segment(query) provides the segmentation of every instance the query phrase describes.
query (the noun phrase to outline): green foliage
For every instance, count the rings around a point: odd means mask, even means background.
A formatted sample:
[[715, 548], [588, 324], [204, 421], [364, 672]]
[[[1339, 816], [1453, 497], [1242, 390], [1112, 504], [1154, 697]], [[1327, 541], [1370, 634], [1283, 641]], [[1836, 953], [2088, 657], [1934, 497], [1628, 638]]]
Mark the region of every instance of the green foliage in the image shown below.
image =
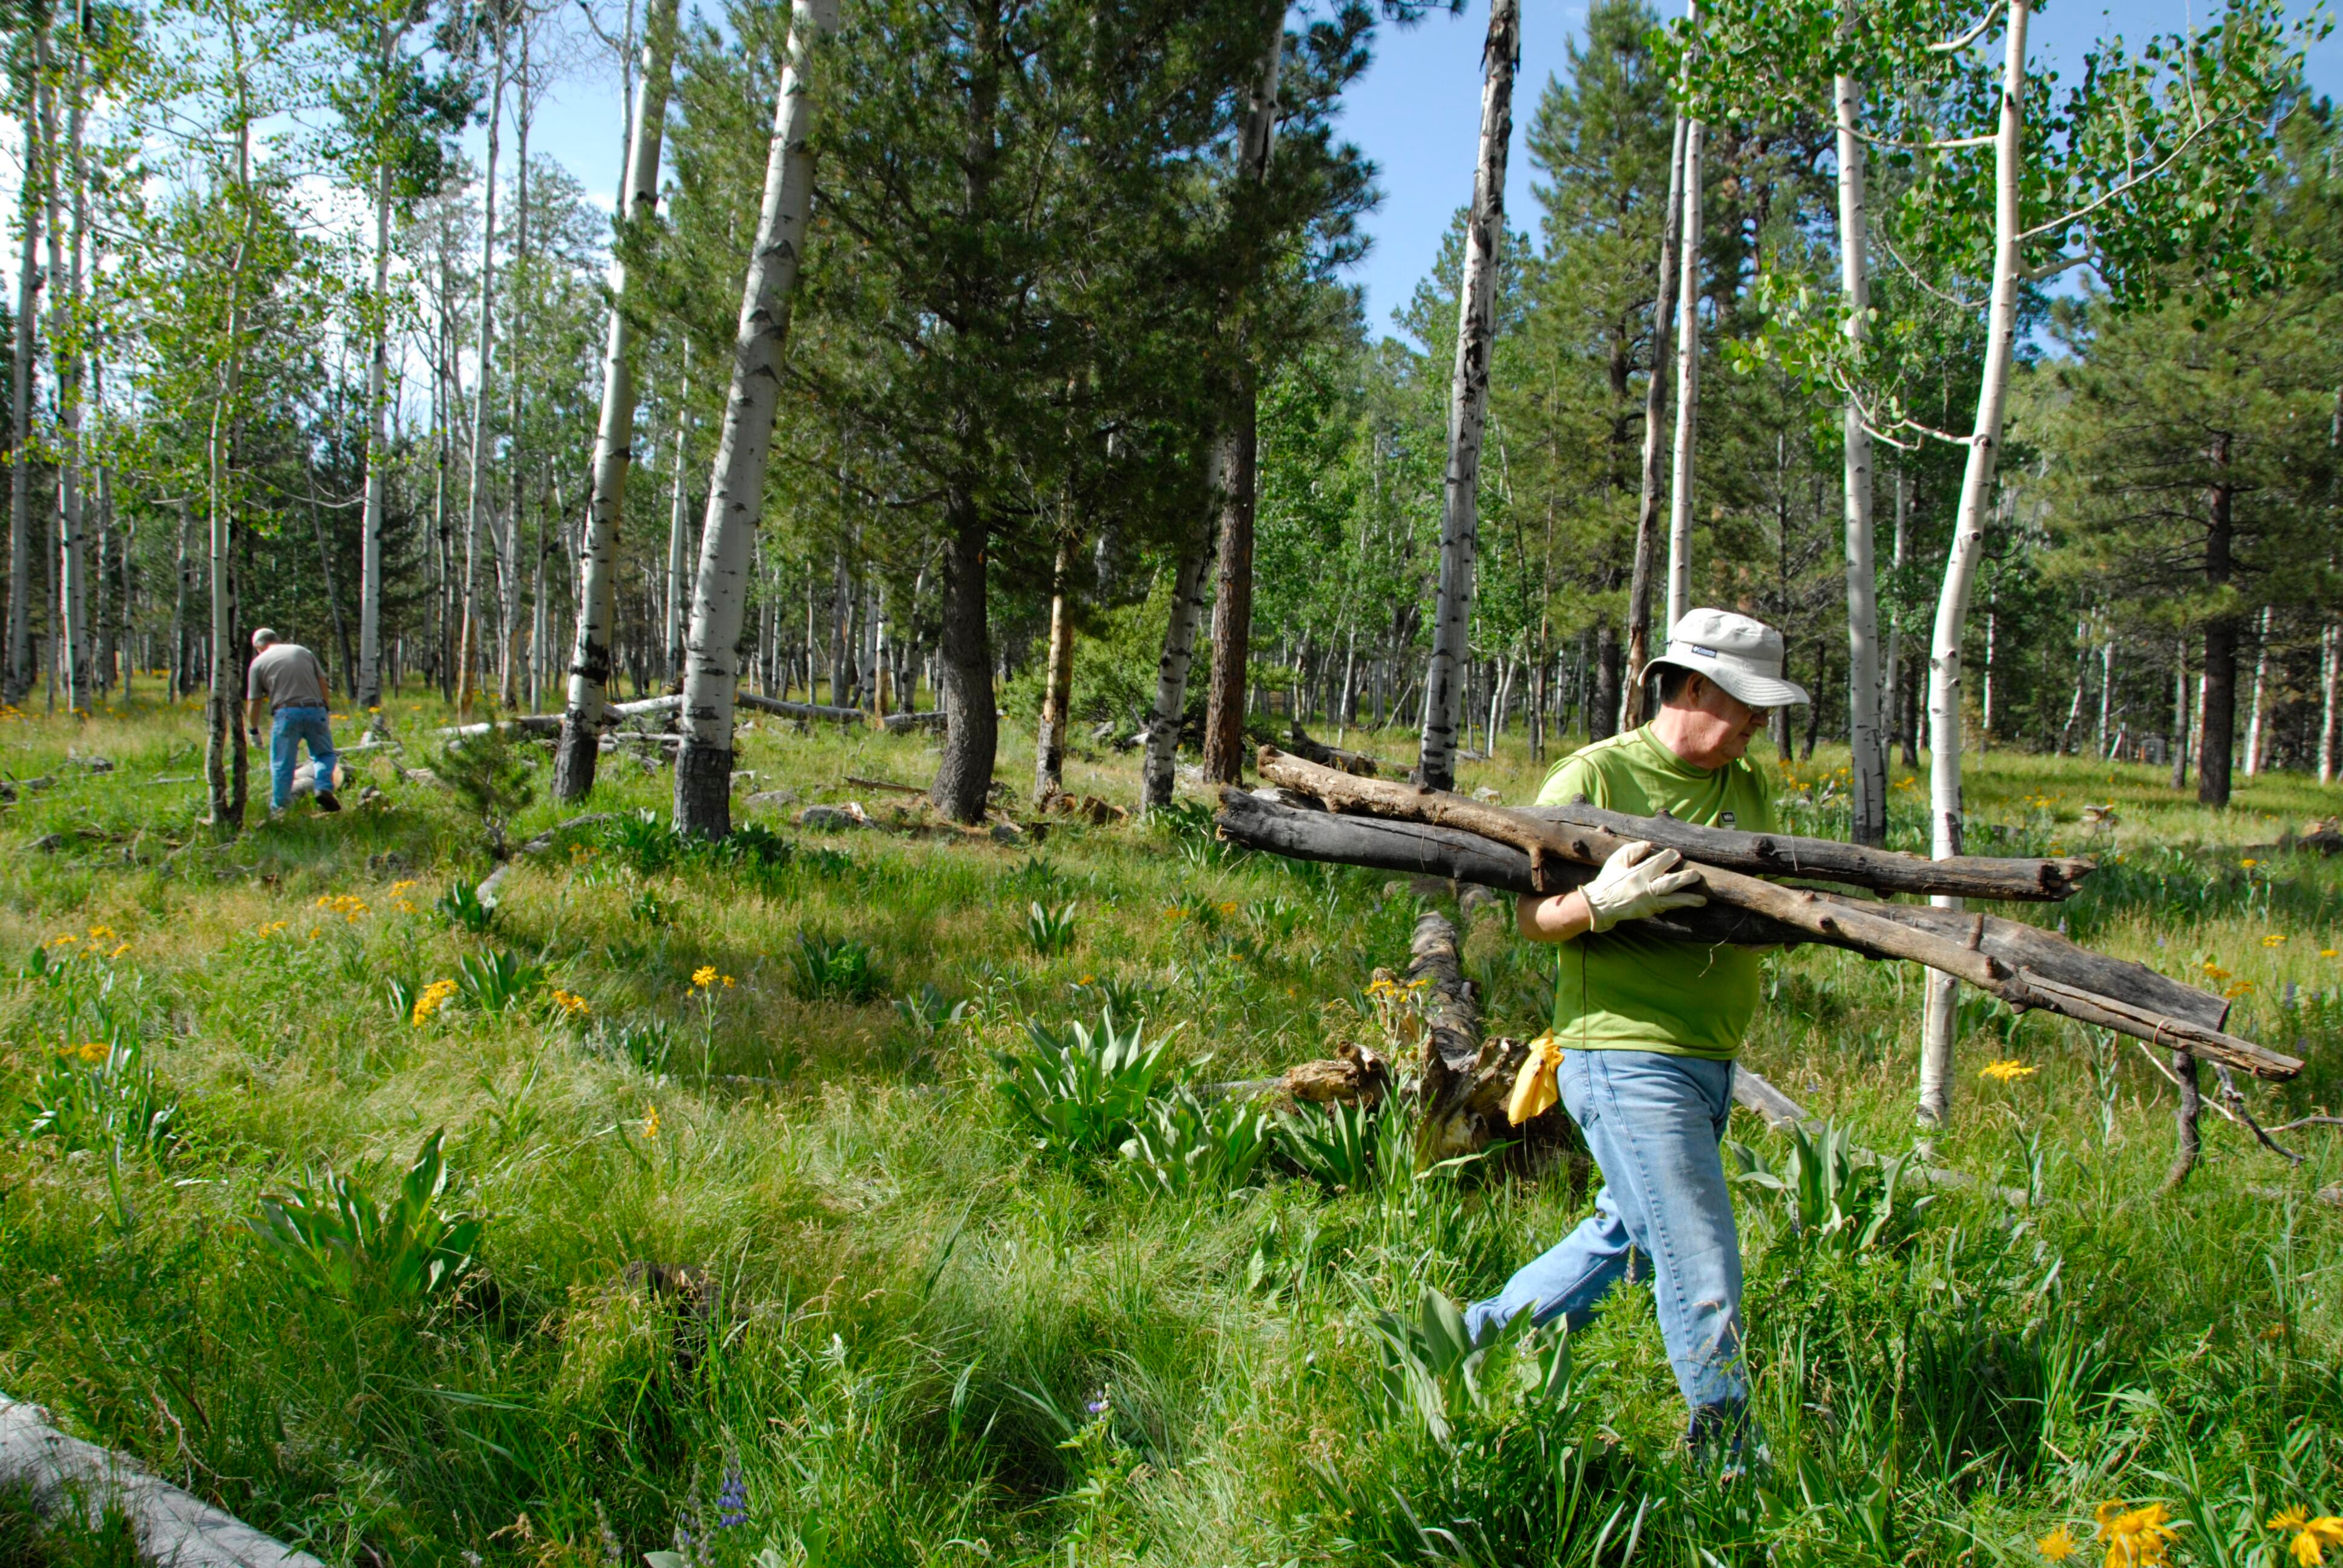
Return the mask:
[[1170, 1196], [1246, 1185], [1272, 1147], [1272, 1121], [1257, 1106], [1233, 1098], [1209, 1104], [1183, 1085], [1168, 1096], [1148, 1101], [1146, 1121], [1121, 1147], [1121, 1155], [1139, 1180]]
[[1143, 1021], [1121, 1029], [1111, 1011], [1102, 1014], [1096, 1030], [1075, 1020], [1055, 1026], [1028, 1020], [1031, 1050], [995, 1053], [1002, 1075], [996, 1086], [1045, 1149], [1066, 1157], [1086, 1158], [1111, 1151], [1135, 1134], [1151, 1099], [1167, 1070], [1165, 1040], [1145, 1041]]
[[177, 1104], [161, 1085], [139, 1042], [119, 1036], [111, 1043], [96, 1042], [55, 1052], [35, 1077], [23, 1108], [22, 1131], [29, 1138], [56, 1138], [65, 1148], [102, 1152], [135, 1151], [160, 1161], [170, 1149]]
[[808, 930], [800, 931], [788, 960], [793, 987], [799, 995], [808, 999], [832, 998], [857, 1002], [869, 1000], [883, 990], [884, 980], [872, 950], [859, 937]]
[[1735, 1140], [1725, 1144], [1734, 1182], [1749, 1190], [1773, 1195], [1792, 1235], [1805, 1248], [1847, 1256], [1891, 1242], [1929, 1201], [1926, 1196], [1897, 1208], [1897, 1187], [1913, 1155], [1885, 1157], [1855, 1145], [1852, 1130], [1825, 1121], [1812, 1131], [1803, 1125], [1787, 1129], [1788, 1151], [1778, 1170], [1759, 1151]]
[[510, 821], [534, 799], [538, 786], [530, 760], [506, 726], [493, 724], [485, 733], [454, 739], [436, 757], [432, 765], [435, 775], [480, 819], [490, 857], [501, 860], [508, 853], [507, 829]]
[[1028, 943], [1037, 954], [1044, 958], [1058, 956], [1071, 950], [1076, 937], [1074, 916], [1079, 905], [1072, 902], [1052, 909], [1037, 901], [1030, 904], [1024, 929]]
[[485, 935], [494, 928], [498, 918], [496, 906], [479, 900], [475, 884], [468, 880], [460, 879], [450, 881], [434, 907], [455, 928], [475, 935]]
[[1386, 1096], [1374, 1103], [1331, 1101], [1280, 1118], [1278, 1127], [1279, 1151], [1301, 1172], [1331, 1192], [1363, 1193], [1373, 1190], [1377, 1179], [1398, 1181], [1412, 1172], [1412, 1127], [1393, 1096]]
[[1571, 1362], [1568, 1335], [1560, 1330], [1534, 1330], [1527, 1311], [1474, 1338], [1456, 1304], [1444, 1292], [1426, 1287], [1413, 1314], [1377, 1312], [1369, 1328], [1379, 1356], [1378, 1374], [1368, 1388], [1368, 1405], [1383, 1422], [1417, 1421], [1438, 1445], [1453, 1443], [1459, 1423], [1475, 1418], [1487, 1422], [1515, 1403], [1542, 1413], [1558, 1411], [1568, 1398]]
[[491, 952], [465, 955], [458, 960], [456, 980], [459, 993], [474, 1007], [484, 1013], [500, 1013], [523, 1002], [543, 984], [547, 976], [542, 966], [524, 960], [506, 949]]
[[364, 1311], [411, 1309], [452, 1297], [472, 1271], [486, 1221], [461, 1210], [462, 1186], [453, 1177], [442, 1154], [442, 1131], [425, 1138], [414, 1161], [399, 1172], [377, 1161], [341, 1174], [327, 1167], [320, 1178], [293, 1185], [286, 1194], [264, 1196], [246, 1223], [291, 1282]]

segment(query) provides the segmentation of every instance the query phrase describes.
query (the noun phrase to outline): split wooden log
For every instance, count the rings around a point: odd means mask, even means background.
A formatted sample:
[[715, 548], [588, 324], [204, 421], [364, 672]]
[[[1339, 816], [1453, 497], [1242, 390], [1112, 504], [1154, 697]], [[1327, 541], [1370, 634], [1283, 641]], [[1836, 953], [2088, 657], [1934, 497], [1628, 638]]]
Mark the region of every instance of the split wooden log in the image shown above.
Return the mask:
[[[1690, 862], [1711, 901], [1755, 912], [1874, 957], [1920, 962], [1998, 997], [2016, 1009], [2037, 1008], [2150, 1040], [2184, 1046], [2192, 1055], [2220, 1061], [2265, 1078], [2290, 1078], [2301, 1070], [2301, 1061], [2248, 1040], [2160, 1014], [2143, 1017], [2140, 1010], [2054, 983], [1982, 950], [1986, 917], [1970, 915], [1971, 930], [1966, 941], [1901, 922], [1871, 907], [1806, 890], [1786, 888], [1740, 873]], [[1560, 891], [1574, 884], [1560, 873], [1566, 863], [1597, 866], [1631, 840], [1604, 829], [1545, 822], [1464, 797], [1414, 786], [1357, 779], [1263, 748], [1259, 770], [1271, 781], [1314, 794], [1332, 809], [1463, 829], [1524, 851], [1529, 857], [1534, 891]]]
[[[1292, 753], [1312, 762], [1360, 777], [1374, 778], [1405, 771], [1363, 753], [1330, 745], [1311, 737], [1297, 720], [1290, 726], [1289, 747]], [[1262, 738], [1256, 730], [1253, 736], [1258, 742]]]
[[1756, 875], [1834, 882], [1884, 892], [1954, 895], [2022, 901], [2056, 901], [2071, 895], [2078, 882], [2096, 869], [2096, 861], [2079, 856], [2043, 859], [1966, 857], [1935, 859], [1832, 840], [1778, 834], [1758, 834], [1681, 822], [1664, 814], [1644, 819], [1580, 803], [1520, 809], [1519, 815], [1568, 828], [1588, 828], [1674, 849], [1704, 865]]
[[1408, 980], [1425, 982], [1427, 1024], [1422, 1045], [1418, 1093], [1421, 1114], [1417, 1141], [1419, 1164], [1424, 1166], [1480, 1151], [1494, 1138], [1511, 1131], [1504, 1106], [1528, 1052], [1528, 1042], [1500, 1037], [1483, 1040], [1477, 1005], [1470, 984], [1461, 974], [1458, 931], [1443, 915], [1428, 912], [1419, 919], [1412, 940]]
[[[1527, 853], [1458, 829], [1289, 808], [1232, 789], [1224, 793], [1219, 828], [1228, 840], [1290, 858], [1361, 866], [1479, 885], [1517, 894], [1534, 892]], [[1865, 904], [1859, 907], [1878, 917], [1964, 941], [1984, 922], [1980, 948], [1989, 956], [2077, 990], [2217, 1032], [2232, 1006], [2227, 1000], [2133, 962], [2101, 955], [2042, 929], [1995, 917], [1903, 904]], [[1861, 953], [1862, 946], [1841, 937], [1816, 934], [1765, 916], [1713, 903], [1668, 912], [1641, 923], [1644, 930], [1670, 940], [1758, 947], [1826, 945]], [[1572, 864], [1556, 869], [1567, 882], [1591, 879], [1594, 868]]]

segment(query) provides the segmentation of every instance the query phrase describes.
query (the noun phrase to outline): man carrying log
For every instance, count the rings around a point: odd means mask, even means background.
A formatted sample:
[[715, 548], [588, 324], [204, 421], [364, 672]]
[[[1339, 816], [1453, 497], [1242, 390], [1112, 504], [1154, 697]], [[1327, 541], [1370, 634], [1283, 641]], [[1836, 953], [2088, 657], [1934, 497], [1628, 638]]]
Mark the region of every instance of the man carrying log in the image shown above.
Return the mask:
[[[1694, 944], [1639, 933], [1634, 921], [1706, 901], [1678, 851], [1638, 840], [1616, 849], [1585, 887], [1554, 896], [1520, 895], [1516, 923], [1529, 940], [1563, 944], [1554, 1024], [1523, 1072], [1529, 1114], [1561, 1097], [1604, 1177], [1594, 1214], [1466, 1314], [1475, 1334], [1529, 1311], [1536, 1322], [1582, 1323], [1616, 1282], [1650, 1274], [1670, 1362], [1690, 1411], [1688, 1444], [1738, 1448], [1748, 1388], [1741, 1357], [1742, 1262], [1720, 1146], [1731, 1109], [1734, 1059], [1759, 1000], [1759, 953], [1745, 947]], [[1539, 795], [1542, 806], [1584, 799], [1609, 810], [1761, 833], [1774, 831], [1770, 781], [1744, 753], [1775, 707], [1809, 701], [1806, 691], [1782, 678], [1785, 642], [1777, 631], [1745, 616], [1704, 608], [1687, 612], [1641, 678], [1656, 680], [1659, 711], [1646, 726], [1584, 748], [1556, 765]]]

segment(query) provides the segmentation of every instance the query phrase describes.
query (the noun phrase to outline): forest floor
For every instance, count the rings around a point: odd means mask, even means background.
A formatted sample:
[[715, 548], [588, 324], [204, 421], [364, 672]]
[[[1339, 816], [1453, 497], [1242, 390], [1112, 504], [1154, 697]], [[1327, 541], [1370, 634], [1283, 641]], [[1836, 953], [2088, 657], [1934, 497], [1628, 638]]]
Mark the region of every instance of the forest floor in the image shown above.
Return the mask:
[[[1691, 1463], [1647, 1292], [1629, 1290], [1569, 1344], [1502, 1352], [1470, 1370], [1443, 1362], [1425, 1288], [1487, 1293], [1586, 1211], [1594, 1197], [1567, 1160], [1415, 1171], [1400, 1112], [1314, 1146], [1288, 1131], [1241, 1182], [1211, 1163], [1151, 1174], [1114, 1151], [1134, 1117], [1176, 1142], [1179, 1120], [1113, 1103], [1116, 1081], [1068, 1094], [1051, 1130], [1000, 1092], [1004, 1057], [1107, 1009], [1166, 1047], [1155, 1107], [1189, 1107], [1231, 1151], [1248, 1135], [1172, 1085], [1265, 1074], [1374, 1038], [1420, 910], [1456, 912], [1384, 875], [1231, 853], [1195, 807], [1147, 825], [1056, 823], [1039, 845], [935, 829], [809, 831], [748, 793], [916, 804], [846, 778], [925, 782], [934, 743], [759, 720], [741, 737], [743, 833], [725, 852], [665, 832], [670, 775], [607, 759], [597, 824], [527, 859], [490, 916], [442, 897], [486, 871], [478, 822], [377, 751], [355, 759], [381, 795], [327, 818], [306, 804], [224, 846], [198, 826], [201, 716], [145, 703], [83, 721], [0, 722], [0, 773], [48, 786], [0, 810], [0, 1389], [333, 1563], [2117, 1563], [2288, 1562], [2281, 1512], [2343, 1513], [2343, 1131], [2286, 1133], [2298, 1166], [2206, 1115], [2204, 1161], [2176, 1197], [2172, 1086], [2140, 1049], [1985, 1000], [1966, 1003], [1954, 1115], [1926, 1161], [1973, 1184], [1887, 1183], [1913, 1143], [1918, 973], [1804, 949], [1768, 958], [1748, 1059], [1856, 1152], [1831, 1188], [1741, 1194], [1755, 1412], [1765, 1453], [1734, 1479]], [[2243, 781], [2237, 805], [2208, 812], [2169, 790], [2161, 770], [1989, 752], [1971, 759], [1972, 849], [2102, 855], [2103, 869], [2065, 906], [2027, 911], [2084, 942], [2212, 984], [2242, 989], [2233, 1027], [2310, 1063], [2297, 1081], [2247, 1087], [2266, 1122], [2343, 1100], [2343, 863], [2268, 847], [2343, 797], [2292, 776]], [[1554, 960], [1482, 912], [1466, 944], [1494, 1028], [1533, 1033], [1550, 998]], [[1786, 829], [1843, 831], [1838, 760], [1781, 768]], [[1525, 802], [1543, 770], [1513, 739], [1461, 782]], [[1135, 762], [1077, 749], [1068, 786], [1126, 806]], [[427, 765], [437, 703], [390, 705], [409, 768]], [[1731, 1136], [1779, 1171], [1787, 1139], [1737, 1111]], [[1894, 791], [1897, 841], [1916, 843], [1923, 801], [1904, 769]], [[450, 1185], [400, 1181], [436, 1134]], [[540, 800], [517, 822], [519, 841], [568, 814]], [[1012, 742], [1000, 777], [1021, 797], [1031, 750]]]

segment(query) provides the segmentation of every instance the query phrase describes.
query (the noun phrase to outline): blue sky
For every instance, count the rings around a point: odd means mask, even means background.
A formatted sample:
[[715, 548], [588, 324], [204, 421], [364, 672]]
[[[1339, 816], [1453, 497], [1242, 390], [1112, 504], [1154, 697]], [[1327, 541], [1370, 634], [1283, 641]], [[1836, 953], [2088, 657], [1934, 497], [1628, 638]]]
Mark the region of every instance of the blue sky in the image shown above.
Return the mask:
[[[1487, 20], [1487, 0], [1473, 0], [1460, 16], [1438, 15], [1409, 30], [1383, 29], [1373, 66], [1347, 95], [1341, 129], [1378, 164], [1383, 201], [1365, 221], [1372, 249], [1352, 277], [1365, 289], [1369, 329], [1382, 334], [1433, 262], [1452, 212], [1470, 198], [1477, 149], [1482, 46]], [[562, 82], [538, 115], [536, 144], [560, 157], [605, 204], [618, 179], [618, 84], [614, 72], [588, 70]], [[2035, 62], [2070, 73], [2093, 40], [2118, 33], [2134, 41], [2152, 32], [2176, 31], [2217, 14], [2219, 0], [2127, 0], [2117, 8], [2087, 0], [2054, 1], [2036, 15], [2029, 37]], [[1523, 138], [1539, 91], [1565, 69], [1568, 45], [1584, 29], [1586, 0], [1523, 0], [1523, 49], [1507, 190], [1508, 221], [1534, 233], [1536, 212]], [[2320, 44], [2311, 54], [2311, 79], [2317, 90], [2343, 97], [2343, 36]], [[2308, 15], [2306, 0], [2288, 0], [2290, 14]], [[1667, 15], [1681, 14], [1682, 0], [1665, 0]], [[617, 0], [603, 0], [608, 15]]]

